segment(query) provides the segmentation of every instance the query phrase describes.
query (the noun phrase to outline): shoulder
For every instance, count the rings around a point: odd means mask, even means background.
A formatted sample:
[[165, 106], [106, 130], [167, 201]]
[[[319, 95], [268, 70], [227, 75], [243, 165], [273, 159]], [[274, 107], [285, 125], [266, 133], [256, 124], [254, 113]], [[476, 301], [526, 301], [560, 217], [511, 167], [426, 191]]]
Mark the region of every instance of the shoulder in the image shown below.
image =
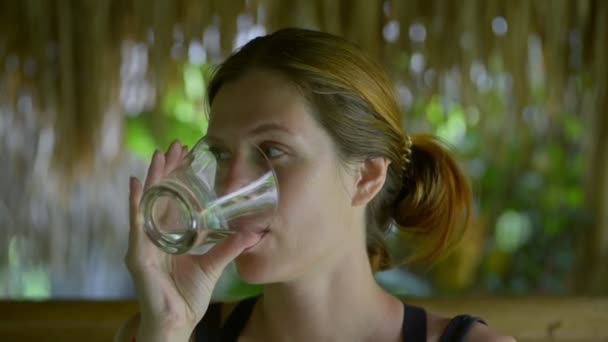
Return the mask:
[[[469, 342], [512, 342], [516, 341], [513, 337], [502, 335], [486, 325], [480, 322], [474, 322], [464, 337], [464, 341]], [[429, 341], [439, 341], [452, 321], [453, 319], [433, 313], [427, 311], [427, 336]]]

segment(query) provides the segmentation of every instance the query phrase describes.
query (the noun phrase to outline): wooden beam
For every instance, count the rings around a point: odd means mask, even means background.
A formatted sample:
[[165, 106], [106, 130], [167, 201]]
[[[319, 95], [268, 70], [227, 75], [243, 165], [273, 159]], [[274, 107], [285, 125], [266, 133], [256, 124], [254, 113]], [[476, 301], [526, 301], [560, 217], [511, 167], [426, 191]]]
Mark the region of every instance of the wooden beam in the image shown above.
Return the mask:
[[[519, 341], [608, 341], [608, 297], [524, 297], [520, 298], [473, 298], [451, 299], [424, 299], [404, 300], [409, 304], [421, 306], [429, 311], [451, 316], [462, 313], [466, 313], [481, 317], [493, 328], [500, 332], [514, 336]], [[111, 341], [114, 334], [123, 321], [139, 310], [136, 302], [82, 301], [56, 301], [38, 302], [0, 301], [0, 341]]]

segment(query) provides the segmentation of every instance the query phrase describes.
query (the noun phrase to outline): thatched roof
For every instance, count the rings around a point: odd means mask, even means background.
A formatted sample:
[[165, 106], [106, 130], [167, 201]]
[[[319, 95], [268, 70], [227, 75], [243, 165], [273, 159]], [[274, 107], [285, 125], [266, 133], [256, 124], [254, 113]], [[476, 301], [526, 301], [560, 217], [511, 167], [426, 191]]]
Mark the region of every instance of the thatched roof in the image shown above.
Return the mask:
[[[96, 164], [95, 159], [103, 142], [102, 134], [112, 120], [108, 116], [120, 117], [122, 109], [119, 99], [121, 54], [122, 43], [126, 40], [144, 42], [149, 49], [148, 80], [153, 84], [158, 100], [179, 76], [180, 60], [172, 60], [171, 49], [185, 49], [195, 39], [211, 50], [214, 46], [204, 41], [206, 31], [214, 27], [219, 33], [219, 51], [207, 51], [207, 56], [219, 60], [233, 49], [235, 38], [253, 24], [260, 24], [268, 31], [287, 26], [311, 27], [346, 36], [383, 61], [396, 79], [413, 82], [412, 76], [398, 68], [403, 55], [418, 51], [425, 55], [425, 64], [440, 73], [454, 67], [467, 71], [474, 61], [488, 64], [497, 51], [513, 79], [516, 105], [529, 102], [529, 39], [539, 39], [542, 43], [542, 65], [549, 94], [548, 107], [557, 111], [569, 73], [586, 70], [595, 82], [600, 82], [601, 76], [608, 77], [605, 61], [607, 42], [605, 19], [608, 11], [606, 2], [587, 0], [524, 1], [470, 0], [459, 2], [442, 0], [432, 1], [332, 1], [292, 1], [266, 0], [232, 1], [187, 0], [175, 1], [154, 0], [102, 1], [31, 1], [9, 0], [0, 4], [0, 63], [6, 67], [0, 76], [2, 87], [1, 103], [10, 111], [18, 112], [18, 101], [24, 93], [31, 95], [33, 113], [54, 128], [56, 139], [54, 161], [64, 172], [73, 171], [80, 174]], [[472, 83], [463, 78], [463, 101], [470, 97]], [[508, 34], [501, 36], [492, 31], [492, 25], [508, 25]], [[415, 34], [424, 34], [423, 41], [416, 41]]]

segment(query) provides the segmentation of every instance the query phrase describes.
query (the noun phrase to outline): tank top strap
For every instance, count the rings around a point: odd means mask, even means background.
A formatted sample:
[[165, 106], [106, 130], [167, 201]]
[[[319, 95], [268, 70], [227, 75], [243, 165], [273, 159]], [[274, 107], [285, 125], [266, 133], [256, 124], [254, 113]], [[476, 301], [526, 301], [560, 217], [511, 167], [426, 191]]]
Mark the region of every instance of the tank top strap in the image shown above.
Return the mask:
[[221, 303], [211, 303], [208, 308], [206, 313], [202, 320], [198, 323], [195, 329], [194, 337], [196, 342], [220, 342], [221, 307]]
[[403, 341], [406, 342], [411, 342], [426, 341], [427, 326], [427, 322], [426, 311], [420, 307], [412, 306], [404, 304], [404, 311], [402, 327]]
[[239, 302], [235, 308], [231, 313], [225, 323], [221, 328], [221, 342], [235, 342], [237, 341], [250, 317], [258, 298], [259, 297], [252, 297]]
[[486, 323], [478, 317], [474, 317], [469, 315], [464, 314], [462, 315], [458, 315], [451, 319], [443, 334], [440, 339], [440, 342], [463, 341], [465, 337], [474, 324], [478, 322], [485, 325]]
[[221, 311], [222, 303], [214, 303], [210, 304], [208, 309], [203, 318], [197, 325], [195, 329], [194, 336], [196, 342], [236, 342], [246, 324], [258, 298], [253, 296], [238, 303], [228, 317], [225, 323], [221, 325]]

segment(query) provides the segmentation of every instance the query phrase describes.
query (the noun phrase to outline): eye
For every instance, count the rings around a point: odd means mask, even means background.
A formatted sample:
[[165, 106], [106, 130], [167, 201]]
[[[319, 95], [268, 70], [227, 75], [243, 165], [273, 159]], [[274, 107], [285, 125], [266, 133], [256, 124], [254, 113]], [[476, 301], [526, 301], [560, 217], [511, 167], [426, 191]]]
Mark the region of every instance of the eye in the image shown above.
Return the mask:
[[224, 161], [229, 159], [230, 157], [230, 153], [227, 151], [223, 149], [216, 147], [210, 147], [209, 150], [214, 156], [217, 161]]
[[270, 146], [269, 145], [265, 146], [261, 146], [261, 149], [268, 159], [276, 159], [286, 154], [286, 152], [281, 149], [274, 146]]

